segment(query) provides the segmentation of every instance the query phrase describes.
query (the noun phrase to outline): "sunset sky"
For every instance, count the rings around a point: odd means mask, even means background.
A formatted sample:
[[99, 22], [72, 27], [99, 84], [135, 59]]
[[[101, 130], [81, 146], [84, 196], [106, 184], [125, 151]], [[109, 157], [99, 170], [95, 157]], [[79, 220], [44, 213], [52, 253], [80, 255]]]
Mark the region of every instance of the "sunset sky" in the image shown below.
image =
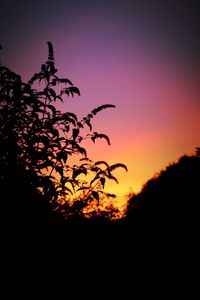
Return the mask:
[[81, 97], [69, 98], [62, 106], [62, 110], [74, 112], [80, 117], [84, 116], [97, 106], [108, 103], [116, 105], [116, 108], [103, 111], [97, 115], [93, 123], [95, 131], [107, 134], [111, 140], [111, 146], [107, 146], [105, 141], [98, 140], [95, 145], [89, 144], [88, 152], [91, 159], [98, 160], [105, 160], [111, 164], [117, 162], [125, 163], [129, 169], [128, 174], [122, 169], [115, 173], [120, 183], [109, 185], [109, 191], [118, 194], [118, 201], [123, 202], [124, 196], [130, 192], [138, 192], [146, 181], [169, 163], [175, 161], [183, 154], [193, 154], [196, 146], [200, 146], [200, 92], [199, 88], [200, 68], [200, 27], [198, 1], [145, 1], [141, 0], [105, 1], [69, 1], [59, 0], [55, 1], [3, 0], [1, 4], [0, 15], [0, 44], [4, 45], [1, 51], [0, 61], [17, 73], [22, 74], [25, 81], [39, 70], [42, 63], [46, 61], [47, 55], [47, 41], [51, 41], [54, 46], [56, 65], [59, 71], [58, 75], [69, 78], [81, 91]]

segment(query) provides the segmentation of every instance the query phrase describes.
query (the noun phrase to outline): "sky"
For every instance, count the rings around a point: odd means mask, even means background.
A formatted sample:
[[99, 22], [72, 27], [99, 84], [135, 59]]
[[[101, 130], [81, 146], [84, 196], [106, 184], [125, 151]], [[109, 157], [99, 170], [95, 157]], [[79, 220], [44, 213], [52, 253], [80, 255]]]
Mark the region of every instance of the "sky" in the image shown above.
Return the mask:
[[199, 88], [200, 68], [200, 27], [198, 1], [173, 1], [167, 0], [153, 1], [149, 0], [97, 1], [69, 1], [59, 0], [55, 1], [3, 0], [1, 4], [0, 17], [0, 43], [2, 47], [0, 61], [27, 80], [40, 69], [41, 64], [47, 60], [47, 41], [52, 41], [54, 48], [56, 65], [59, 71], [58, 75], [68, 78], [81, 90], [81, 96], [66, 100], [62, 108], [65, 111], [75, 112], [78, 116], [83, 117], [94, 108], [100, 105], [108, 103], [116, 105], [115, 109], [104, 110], [96, 116], [93, 125], [95, 131], [107, 134], [111, 141], [111, 146], [100, 140], [94, 144], [88, 144], [88, 152], [91, 159], [98, 160], [105, 160], [110, 164], [119, 162], [128, 165], [128, 174], [122, 169], [115, 173], [119, 181], [118, 185], [112, 183], [107, 186], [109, 191], [117, 194], [118, 203], [123, 204], [126, 199], [125, 195], [131, 192], [139, 192], [145, 182], [170, 163], [177, 161], [181, 155], [195, 153], [195, 147], [200, 146], [200, 92]]

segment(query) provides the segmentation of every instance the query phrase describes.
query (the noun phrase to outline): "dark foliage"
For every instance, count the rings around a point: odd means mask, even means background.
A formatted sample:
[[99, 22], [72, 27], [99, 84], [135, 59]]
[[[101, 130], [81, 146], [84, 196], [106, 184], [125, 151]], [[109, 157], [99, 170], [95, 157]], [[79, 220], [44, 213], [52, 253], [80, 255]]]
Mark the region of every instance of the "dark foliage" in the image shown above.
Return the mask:
[[144, 186], [142, 190], [139, 194], [132, 197], [129, 201], [127, 209], [127, 219], [135, 224], [138, 228], [142, 228], [147, 231], [160, 232], [161, 235], [165, 233], [180, 236], [180, 234], [185, 234], [189, 231], [193, 234], [196, 230], [199, 217], [199, 208], [200, 191], [199, 187], [200, 183], [200, 163], [199, 148], [197, 148], [196, 155], [190, 156], [184, 156], [180, 158], [178, 162], [170, 165], [153, 178], [148, 181]]
[[[58, 78], [55, 66], [53, 45], [48, 41], [48, 59], [41, 67], [40, 71], [34, 74], [27, 83], [23, 82], [20, 76], [0, 64], [0, 189], [2, 212], [7, 223], [21, 224], [25, 225], [30, 224], [37, 225], [59, 223], [64, 220], [78, 219], [83, 220], [87, 213], [87, 207], [93, 205], [91, 216], [102, 216], [102, 218], [109, 218], [116, 213], [116, 209], [109, 205], [103, 213], [101, 211], [102, 203], [105, 199], [116, 196], [104, 191], [105, 183], [109, 179], [117, 181], [112, 172], [119, 167], [127, 168], [122, 164], [110, 165], [104, 161], [94, 162], [87, 157], [87, 151], [82, 145], [82, 140], [91, 139], [94, 143], [97, 138], [103, 139], [110, 145], [109, 137], [105, 134], [94, 132], [91, 121], [96, 114], [105, 109], [116, 107], [111, 104], [105, 104], [93, 109], [87, 116], [79, 120], [76, 114], [67, 111], [63, 113], [56, 108], [55, 101], [65, 101], [65, 97], [80, 95], [79, 89], [67, 78]], [[80, 161], [75, 164], [70, 164], [68, 159], [79, 155]]]

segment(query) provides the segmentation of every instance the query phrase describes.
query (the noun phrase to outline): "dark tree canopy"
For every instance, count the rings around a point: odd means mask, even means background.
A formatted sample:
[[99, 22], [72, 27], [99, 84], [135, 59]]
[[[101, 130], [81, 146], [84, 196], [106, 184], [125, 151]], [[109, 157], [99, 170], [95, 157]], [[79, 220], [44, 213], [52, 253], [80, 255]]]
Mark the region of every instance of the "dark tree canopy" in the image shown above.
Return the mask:
[[195, 231], [197, 221], [199, 217], [198, 214], [199, 208], [198, 210], [200, 195], [200, 191], [199, 187], [200, 181], [200, 163], [199, 148], [197, 148], [196, 155], [190, 156], [183, 156], [175, 163], [171, 164], [161, 171], [153, 178], [148, 181], [143, 187], [142, 191], [138, 194], [133, 196], [129, 201], [127, 209], [127, 219], [141, 227], [152, 230], [159, 231], [163, 234], [164, 230], [172, 233], [179, 231], [179, 235], [183, 231], [185, 235], [188, 230]]

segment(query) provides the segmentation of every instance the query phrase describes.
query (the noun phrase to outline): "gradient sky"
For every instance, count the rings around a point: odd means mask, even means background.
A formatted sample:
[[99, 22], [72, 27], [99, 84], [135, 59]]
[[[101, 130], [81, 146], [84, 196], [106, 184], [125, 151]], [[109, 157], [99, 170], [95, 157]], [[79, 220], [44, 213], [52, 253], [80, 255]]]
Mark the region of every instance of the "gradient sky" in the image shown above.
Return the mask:
[[112, 184], [109, 191], [116, 192], [121, 203], [125, 195], [131, 191], [138, 192], [146, 181], [169, 163], [177, 160], [181, 155], [194, 153], [195, 147], [200, 146], [200, 92], [199, 88], [200, 68], [200, 27], [198, 1], [138, 1], [108, 1], [66, 1], [62, 0], [52, 1], [38, 1], [13, 0], [9, 1], [1, 1], [0, 20], [0, 42], [3, 46], [1, 53], [1, 62], [23, 76], [24, 80], [29, 79], [40, 67], [47, 57], [47, 43], [49, 39], [54, 45], [56, 64], [60, 75], [68, 78], [80, 88], [81, 96], [66, 101], [62, 109], [73, 112], [81, 117], [85, 115], [95, 107], [107, 103], [115, 104], [116, 108], [99, 113], [93, 123], [95, 131], [108, 134], [111, 140], [111, 146], [107, 146], [105, 142], [99, 140], [95, 145], [89, 144], [89, 156], [95, 160], [105, 160], [110, 163], [121, 162], [127, 165], [129, 172], [119, 171], [115, 174], [119, 180], [119, 185]]

